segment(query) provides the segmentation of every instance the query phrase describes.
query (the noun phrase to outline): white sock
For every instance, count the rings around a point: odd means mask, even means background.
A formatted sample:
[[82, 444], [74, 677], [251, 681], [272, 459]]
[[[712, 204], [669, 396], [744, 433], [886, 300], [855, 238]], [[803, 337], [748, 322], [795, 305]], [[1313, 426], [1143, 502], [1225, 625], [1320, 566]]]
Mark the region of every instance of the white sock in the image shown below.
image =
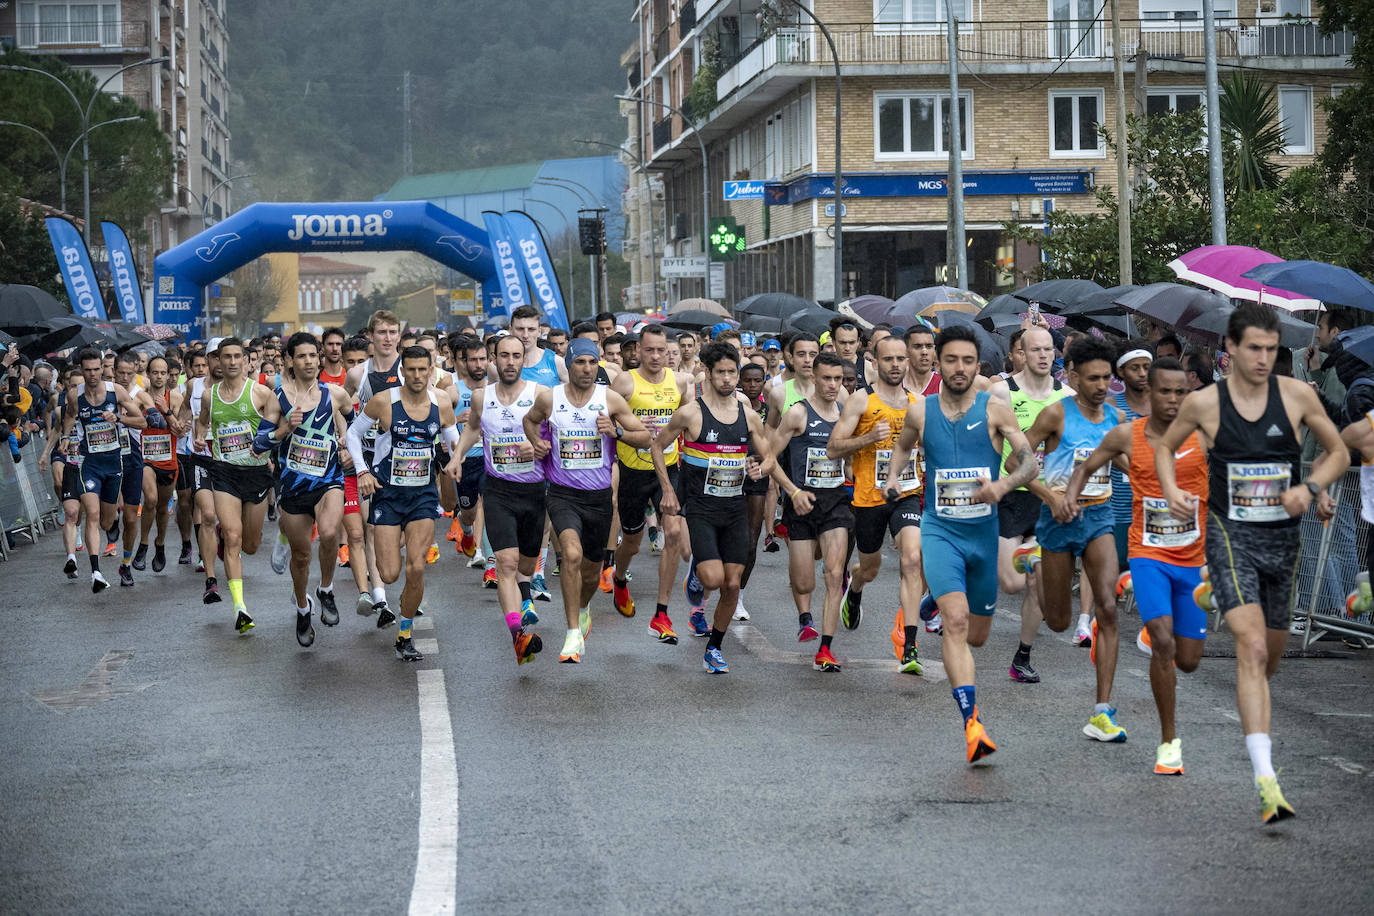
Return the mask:
[[568, 637], [580, 637], [580, 628], [574, 627], [567, 630]]
[[68, 560], [75, 561], [75, 554], [70, 552], [67, 556]]
[[1090, 630], [1090, 616], [1086, 614], [1080, 614], [1078, 618], [1077, 629], [1085, 632]]
[[1254, 776], [1256, 780], [1262, 777], [1272, 777], [1276, 775], [1272, 765], [1271, 756], [1272, 741], [1269, 735], [1265, 733], [1250, 733], [1245, 736], [1246, 747], [1250, 757]]
[[333, 590], [332, 582], [328, 587], [322, 583], [318, 587], [318, 591], [327, 594], [332, 594]]
[[307, 616], [310, 612], [308, 601], [306, 606], [296, 608], [299, 616]]
[[384, 586], [378, 585], [372, 591], [374, 602], [379, 603], [386, 601], [386, 592]]

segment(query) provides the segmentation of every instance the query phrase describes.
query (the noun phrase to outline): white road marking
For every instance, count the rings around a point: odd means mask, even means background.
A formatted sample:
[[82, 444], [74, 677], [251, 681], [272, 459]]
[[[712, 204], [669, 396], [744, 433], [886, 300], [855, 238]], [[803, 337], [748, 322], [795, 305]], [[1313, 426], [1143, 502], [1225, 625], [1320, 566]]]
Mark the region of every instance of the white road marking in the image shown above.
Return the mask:
[[1226, 718], [1235, 722], [1241, 722], [1240, 717], [1237, 711], [1221, 707], [1214, 707], [1214, 711]]
[[[814, 652], [790, 652], [774, 648], [757, 628], [748, 623], [734, 623], [728, 632], [733, 634], [750, 653], [767, 662], [811, 666]], [[863, 668], [885, 670], [896, 673], [897, 663], [895, 657], [885, 659], [865, 659], [859, 658], [839, 659], [842, 668]], [[943, 681], [948, 679], [941, 661], [923, 659], [921, 663], [923, 670], [922, 678], [929, 681]]]
[[418, 700], [421, 736], [420, 809], [415, 875], [409, 906], [409, 914], [453, 913], [456, 908], [456, 884], [458, 817], [458, 779], [454, 745], [443, 671], [439, 669], [417, 670]]
[[438, 644], [438, 640], [433, 638], [417, 638], [413, 640], [414, 647], [423, 654], [427, 656], [438, 653], [439, 649]]
[[434, 625], [433, 620], [427, 616], [414, 619], [412, 625], [412, 629], [416, 631], [425, 630], [434, 630]]
[[1336, 767], [1347, 773], [1354, 775], [1365, 775], [1369, 770], [1364, 766], [1339, 756], [1325, 756], [1318, 759]]
[[80, 684], [73, 688], [34, 691], [34, 696], [42, 705], [59, 713], [64, 713], [72, 709], [92, 707], [116, 697], [126, 696], [140, 692], [152, 686], [152, 682], [115, 687], [114, 682], [120, 670], [133, 656], [133, 650], [111, 650], [106, 652]]
[[1374, 714], [1368, 713], [1334, 712], [1318, 712], [1314, 715], [1325, 717], [1356, 718], [1374, 718]]

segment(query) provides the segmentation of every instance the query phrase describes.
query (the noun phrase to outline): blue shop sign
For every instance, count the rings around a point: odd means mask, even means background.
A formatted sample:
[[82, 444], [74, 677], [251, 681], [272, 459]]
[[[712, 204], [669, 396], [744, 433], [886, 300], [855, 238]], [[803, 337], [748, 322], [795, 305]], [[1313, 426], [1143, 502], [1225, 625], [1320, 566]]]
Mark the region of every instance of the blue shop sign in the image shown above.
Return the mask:
[[764, 200], [765, 196], [765, 186], [769, 183], [762, 180], [723, 181], [723, 197], [724, 201]]
[[[1089, 193], [1093, 187], [1093, 172], [1085, 170], [1005, 170], [964, 172], [964, 194], [971, 195], [1044, 196]], [[843, 197], [848, 198], [880, 198], [946, 196], [946, 172], [927, 173], [863, 173], [844, 176]], [[770, 206], [788, 205], [811, 199], [834, 198], [833, 175], [809, 174], [785, 183], [765, 183], [764, 200]]]

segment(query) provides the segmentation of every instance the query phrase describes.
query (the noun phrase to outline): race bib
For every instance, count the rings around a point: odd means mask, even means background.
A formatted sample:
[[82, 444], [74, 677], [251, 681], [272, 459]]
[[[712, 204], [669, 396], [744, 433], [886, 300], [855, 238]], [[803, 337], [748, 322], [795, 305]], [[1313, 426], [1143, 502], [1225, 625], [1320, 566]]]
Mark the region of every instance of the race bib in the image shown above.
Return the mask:
[[988, 517], [992, 514], [993, 505], [975, 500], [975, 495], [982, 485], [981, 481], [991, 479], [990, 469], [986, 467], [974, 468], [945, 468], [936, 470], [934, 476], [935, 505], [937, 517], [951, 519], [963, 520]]
[[88, 452], [94, 454], [114, 451], [120, 448], [120, 443], [116, 425], [103, 419], [91, 419], [84, 424], [85, 435]]
[[534, 459], [521, 460], [520, 455], [521, 446], [526, 440], [523, 434], [515, 433], [492, 436], [490, 441], [491, 457], [493, 468], [505, 474], [527, 473], [534, 470]]
[[709, 458], [703, 488], [705, 495], [720, 497], [733, 497], [742, 495], [745, 472], [746, 455], [714, 455]]
[[433, 450], [431, 446], [419, 445], [393, 444], [390, 483], [395, 486], [410, 487], [426, 486], [430, 481], [433, 457]]
[[172, 434], [163, 432], [146, 434], [141, 438], [141, 443], [144, 459], [150, 463], [171, 461], [173, 454]]
[[1267, 522], [1288, 520], [1290, 516], [1281, 503], [1281, 494], [1291, 485], [1291, 467], [1285, 463], [1228, 463], [1227, 470], [1229, 500], [1228, 519], [1251, 522]]
[[[639, 416], [642, 423], [652, 436], [656, 437], [659, 431], [671, 421], [671, 416], [653, 415]], [[671, 442], [664, 443], [662, 447], [665, 458], [676, 454], [677, 446], [677, 441], [675, 437]], [[650, 449], [636, 449], [637, 454], [645, 460], [650, 460], [652, 454]]]
[[602, 435], [594, 430], [558, 430], [556, 443], [559, 466], [565, 470], [588, 469], [597, 469], [604, 466]]
[[[1105, 464], [1086, 479], [1079, 495], [1079, 501], [1088, 504], [1095, 504], [1103, 502], [1110, 498], [1112, 491], [1110, 473], [1110, 464]], [[1089, 447], [1079, 447], [1074, 449], [1073, 462], [1074, 471], [1086, 461], [1095, 449]]]
[[[901, 472], [898, 479], [899, 490], [903, 493], [918, 490], [921, 484], [914, 455]], [[878, 449], [875, 455], [875, 479], [874, 486], [881, 492], [885, 485], [889, 470], [892, 453], [890, 449]]]
[[229, 462], [251, 458], [251, 446], [254, 430], [248, 421], [228, 421], [219, 425], [215, 431], [214, 440], [215, 456], [218, 460]]
[[[293, 435], [290, 439], [285, 464], [288, 469], [305, 476], [322, 477], [326, 473], [333, 447], [332, 441], [326, 437]], [[395, 465], [393, 460], [393, 479]]]
[[804, 487], [825, 489], [838, 487], [844, 484], [843, 460], [827, 458], [826, 447], [807, 447], [804, 483]]
[[132, 456], [132, 445], [129, 432], [126, 427], [120, 426], [118, 432], [121, 456]]
[[1186, 546], [1196, 542], [1200, 536], [1198, 513], [1195, 506], [1193, 517], [1187, 520], [1179, 520], [1170, 514], [1168, 501], [1162, 498], [1142, 497], [1143, 524], [1142, 535], [1142, 547], [1169, 549]]

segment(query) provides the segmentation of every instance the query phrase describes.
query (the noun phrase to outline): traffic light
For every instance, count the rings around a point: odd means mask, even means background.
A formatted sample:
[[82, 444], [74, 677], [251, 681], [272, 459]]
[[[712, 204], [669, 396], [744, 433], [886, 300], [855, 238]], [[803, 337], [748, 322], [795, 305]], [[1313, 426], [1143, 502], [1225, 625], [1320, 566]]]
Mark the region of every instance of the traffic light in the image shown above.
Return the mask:
[[736, 260], [746, 249], [745, 229], [735, 221], [734, 217], [722, 217], [712, 220], [709, 238], [710, 249], [709, 254], [710, 260], [724, 262]]
[[604, 220], [598, 217], [580, 217], [578, 221], [578, 234], [581, 253], [587, 255], [599, 255], [604, 252], [605, 238], [605, 227]]

